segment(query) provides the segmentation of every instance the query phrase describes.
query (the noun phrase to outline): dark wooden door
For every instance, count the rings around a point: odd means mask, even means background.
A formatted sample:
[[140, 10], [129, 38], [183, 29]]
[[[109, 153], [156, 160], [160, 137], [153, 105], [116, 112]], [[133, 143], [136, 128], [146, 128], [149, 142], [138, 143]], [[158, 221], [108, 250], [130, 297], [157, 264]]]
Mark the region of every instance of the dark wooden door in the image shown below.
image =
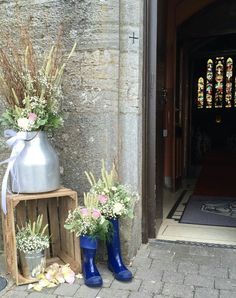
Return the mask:
[[165, 99], [164, 80], [165, 61], [164, 57], [165, 51], [164, 47], [165, 43], [165, 26], [166, 0], [150, 0], [146, 2], [146, 29], [144, 33], [146, 46], [145, 57], [145, 89], [144, 97], [145, 99], [145, 115], [143, 135], [144, 146], [143, 165], [144, 172], [143, 183], [143, 241], [147, 241], [149, 237], [156, 237], [156, 232], [162, 222], [163, 214], [163, 139], [163, 107]]

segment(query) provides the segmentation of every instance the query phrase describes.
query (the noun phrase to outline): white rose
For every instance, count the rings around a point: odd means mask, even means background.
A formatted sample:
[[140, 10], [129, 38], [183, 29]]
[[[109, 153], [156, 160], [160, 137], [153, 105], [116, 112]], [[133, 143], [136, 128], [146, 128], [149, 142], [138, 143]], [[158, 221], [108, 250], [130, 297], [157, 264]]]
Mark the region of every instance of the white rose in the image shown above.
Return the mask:
[[113, 210], [114, 214], [120, 215], [122, 212], [124, 208], [122, 204], [120, 203], [115, 203], [114, 206]]
[[20, 128], [25, 131], [29, 128], [30, 122], [30, 120], [26, 118], [19, 118], [17, 121], [17, 123], [19, 127]]

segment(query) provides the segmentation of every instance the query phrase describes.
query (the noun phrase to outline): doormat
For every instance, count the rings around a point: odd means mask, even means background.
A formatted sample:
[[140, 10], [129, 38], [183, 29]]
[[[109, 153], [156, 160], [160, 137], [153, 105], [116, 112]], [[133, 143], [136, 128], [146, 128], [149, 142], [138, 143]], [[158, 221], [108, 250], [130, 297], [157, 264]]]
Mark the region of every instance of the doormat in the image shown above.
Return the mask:
[[236, 227], [236, 198], [228, 197], [202, 196], [192, 195], [189, 200], [182, 216], [179, 223], [190, 224], [207, 225], [229, 227]]
[[7, 281], [4, 277], [0, 277], [0, 291], [2, 291], [7, 285]]

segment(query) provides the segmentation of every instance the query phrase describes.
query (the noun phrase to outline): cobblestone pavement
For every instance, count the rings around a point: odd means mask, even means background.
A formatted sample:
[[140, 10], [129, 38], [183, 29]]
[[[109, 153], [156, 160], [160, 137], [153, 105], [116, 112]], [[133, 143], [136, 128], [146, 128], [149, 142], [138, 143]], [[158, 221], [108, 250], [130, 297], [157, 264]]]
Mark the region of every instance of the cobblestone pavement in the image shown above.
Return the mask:
[[42, 298], [46, 297], [51, 298], [71, 297], [92, 298], [143, 298], [147, 298], [151, 297], [156, 298], [173, 297], [192, 298], [236, 298], [236, 249], [210, 247], [162, 242], [151, 241], [146, 245], [142, 245], [130, 268], [134, 274], [134, 278], [132, 282], [126, 283], [119, 282], [114, 279], [104, 264], [98, 264], [99, 270], [103, 278], [104, 284], [102, 288], [91, 289], [83, 284], [83, 280], [78, 280], [74, 285], [62, 284], [56, 288], [45, 290], [39, 293], [27, 290], [27, 286], [14, 286], [11, 281], [5, 290], [0, 292], [0, 297], [35, 298]]

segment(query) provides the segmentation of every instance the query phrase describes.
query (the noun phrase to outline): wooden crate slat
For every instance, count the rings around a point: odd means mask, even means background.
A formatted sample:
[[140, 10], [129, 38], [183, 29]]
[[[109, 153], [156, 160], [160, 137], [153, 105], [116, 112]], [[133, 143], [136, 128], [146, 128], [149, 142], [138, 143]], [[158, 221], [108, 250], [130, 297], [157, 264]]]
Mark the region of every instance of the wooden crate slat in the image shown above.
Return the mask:
[[51, 236], [50, 240], [51, 244], [52, 255], [57, 256], [59, 251], [61, 250], [60, 241], [60, 235], [58, 227], [59, 227], [58, 208], [58, 200], [57, 198], [53, 198], [48, 200], [48, 207], [49, 217], [50, 219], [53, 218], [53, 224], [51, 221], [50, 226], [50, 232]]
[[[78, 237], [75, 236], [75, 234], [72, 235], [74, 243], [73, 247], [74, 249], [73, 254], [73, 258], [78, 262], [80, 262], [81, 257], [80, 246], [79, 240]], [[73, 202], [72, 200], [68, 202], [68, 209], [70, 210], [74, 210], [78, 205], [77, 201], [78, 203], [77, 193], [74, 194], [74, 202]], [[81, 269], [83, 268], [79, 268], [79, 271], [83, 270]], [[74, 204], [74, 203], [75, 202], [77, 203]]]
[[22, 284], [20, 285], [27, 284], [37, 282], [38, 280], [34, 278], [30, 279], [29, 278], [25, 278], [22, 274], [18, 272], [17, 276], [18, 284]]
[[15, 212], [16, 222], [19, 227], [25, 226], [24, 225], [27, 220], [27, 213], [25, 201], [20, 201], [22, 202], [19, 202], [16, 209], [15, 208]]
[[37, 215], [37, 201], [35, 200], [31, 200], [33, 201], [28, 201], [26, 202], [27, 212], [27, 221], [31, 220], [31, 223], [35, 221], [36, 221], [38, 213]]
[[[49, 222], [48, 217], [47, 207], [48, 205], [48, 200], [46, 199], [44, 200], [40, 200], [34, 201], [34, 200], [31, 202], [37, 202], [38, 208], [38, 215], [41, 214], [43, 215], [43, 226], [44, 226]], [[51, 256], [49, 247], [47, 250], [46, 248], [46, 257], [50, 257]], [[45, 233], [47, 236], [51, 236], [49, 234], [49, 229], [47, 229]], [[28, 204], [28, 201], [27, 202]]]
[[[29, 207], [28, 212], [32, 211], [34, 215], [29, 214], [32, 219], [36, 218], [38, 214], [43, 214], [45, 223], [50, 223], [50, 231], [54, 231], [53, 242], [50, 250], [51, 254], [50, 258], [47, 258], [47, 264], [54, 261], [60, 263], [66, 262], [70, 264], [76, 272], [76, 273], [81, 272], [81, 268], [80, 251], [77, 240], [72, 233], [64, 229], [64, 223], [69, 209], [74, 209], [77, 205], [77, 193], [71, 189], [62, 188], [62, 189], [49, 193], [39, 194], [15, 195], [17, 194], [8, 195], [8, 212], [6, 216], [2, 215], [4, 235], [4, 246], [6, 255], [7, 267], [8, 271], [15, 280], [17, 285], [30, 283], [34, 281], [34, 279], [28, 279], [23, 277], [18, 267], [15, 232], [15, 223], [24, 224], [28, 220], [25, 206]], [[67, 244], [62, 247], [58, 243], [60, 239], [60, 243]], [[38, 212], [34, 213], [36, 209]], [[61, 259], [57, 257], [60, 255]]]
[[14, 201], [27, 200], [44, 199], [50, 198], [54, 198], [57, 193], [57, 196], [63, 196], [67, 195], [68, 196], [72, 196], [74, 195], [74, 191], [66, 188], [63, 188], [56, 191], [48, 192], [44, 193], [28, 194], [19, 194], [7, 195]]
[[3, 224], [3, 230], [4, 248], [6, 256], [6, 261], [7, 269], [8, 273], [11, 273], [13, 277], [17, 281], [18, 276], [17, 255], [16, 244], [15, 231], [14, 210], [12, 205], [12, 201], [8, 200], [7, 203], [7, 208], [8, 212], [5, 216], [2, 212]]
[[68, 206], [67, 199], [63, 197], [64, 198], [59, 198], [59, 212], [60, 226], [61, 244], [61, 249], [71, 256], [73, 256], [73, 249], [74, 251], [73, 245], [69, 245], [69, 243], [73, 243], [73, 238], [70, 232], [64, 228], [64, 224], [66, 219], [68, 215]]

